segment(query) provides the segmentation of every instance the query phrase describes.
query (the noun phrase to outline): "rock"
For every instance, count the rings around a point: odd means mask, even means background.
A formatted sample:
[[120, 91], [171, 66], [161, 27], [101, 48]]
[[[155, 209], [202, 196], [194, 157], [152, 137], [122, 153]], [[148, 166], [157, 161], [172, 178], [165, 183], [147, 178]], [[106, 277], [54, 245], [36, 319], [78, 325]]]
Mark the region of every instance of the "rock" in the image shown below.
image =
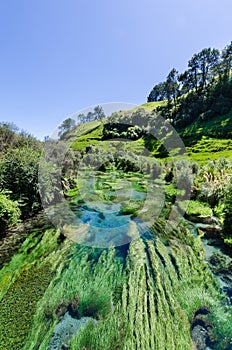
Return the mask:
[[78, 318], [79, 310], [79, 298], [80, 297], [76, 296], [70, 301], [62, 301], [59, 305], [56, 310], [56, 314], [59, 320], [67, 313], [65, 312], [69, 312], [69, 314], [74, 318]]
[[70, 312], [66, 312], [62, 319], [60, 321], [56, 326], [54, 330], [47, 349], [50, 350], [67, 350], [69, 349], [70, 341], [71, 337], [80, 330], [80, 328], [84, 326], [88, 321], [92, 321], [95, 325], [98, 322], [94, 319], [90, 317], [83, 317], [79, 319], [76, 319], [72, 317], [69, 313]]
[[127, 231], [127, 236], [128, 236], [130, 241], [134, 239], [136, 239], [140, 236], [136, 223], [132, 221], [130, 221], [129, 224], [128, 233]]
[[217, 270], [219, 270], [225, 267], [226, 265], [226, 258], [220, 254], [217, 254], [215, 253], [210, 257], [209, 262], [210, 264], [217, 268]]
[[192, 339], [196, 346], [196, 349], [199, 350], [206, 350], [207, 346], [206, 344], [206, 340], [208, 336], [208, 334], [207, 330], [203, 327], [199, 325], [198, 325], [194, 327], [191, 333]]
[[209, 238], [217, 238], [221, 236], [222, 231], [222, 227], [218, 225], [212, 224], [213, 225], [209, 224], [197, 223], [196, 226], [197, 229], [199, 229], [204, 232], [204, 237], [208, 239]]
[[188, 217], [186, 218], [190, 221], [195, 222], [193, 223], [198, 223], [210, 225], [216, 225], [220, 226], [220, 220], [217, 218], [213, 216], [194, 215], [187, 215]]

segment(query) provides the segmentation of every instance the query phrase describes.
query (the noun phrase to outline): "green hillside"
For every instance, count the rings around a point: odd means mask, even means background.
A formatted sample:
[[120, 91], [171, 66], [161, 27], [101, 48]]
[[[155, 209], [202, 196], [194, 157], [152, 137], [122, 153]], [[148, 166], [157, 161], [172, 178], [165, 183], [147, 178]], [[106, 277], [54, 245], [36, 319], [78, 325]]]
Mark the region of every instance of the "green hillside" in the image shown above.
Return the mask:
[[[214, 117], [210, 120], [202, 120], [200, 117], [192, 123], [185, 127], [176, 129], [186, 147], [189, 157], [194, 161], [196, 161], [202, 164], [207, 162], [210, 160], [215, 160], [223, 156], [224, 157], [230, 159], [232, 156], [232, 143], [231, 139], [232, 135], [232, 111], [228, 114]], [[104, 124], [97, 121], [86, 123], [77, 127], [68, 135], [67, 140], [75, 150], [85, 150], [87, 146], [93, 145], [98, 147], [102, 150], [106, 150], [110, 147], [116, 147], [120, 142], [115, 138], [109, 141], [105, 139], [103, 134]], [[124, 146], [129, 150], [133, 151], [137, 154], [143, 154], [144, 148], [148, 147], [150, 153], [158, 158], [159, 158], [158, 145], [148, 134], [132, 141], [133, 140], [123, 139]], [[149, 113], [154, 110], [156, 111], [157, 103], [151, 103], [140, 105], [136, 110], [137, 112], [140, 108], [147, 109]], [[106, 123], [107, 119], [103, 121]]]

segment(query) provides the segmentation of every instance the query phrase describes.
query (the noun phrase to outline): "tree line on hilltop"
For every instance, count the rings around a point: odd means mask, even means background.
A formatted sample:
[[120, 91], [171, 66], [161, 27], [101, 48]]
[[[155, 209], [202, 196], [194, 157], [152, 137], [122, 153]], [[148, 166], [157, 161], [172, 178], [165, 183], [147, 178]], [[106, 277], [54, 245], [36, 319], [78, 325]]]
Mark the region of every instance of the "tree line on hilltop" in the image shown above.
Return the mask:
[[102, 107], [98, 105], [99, 106], [94, 107], [94, 111], [90, 111], [86, 114], [82, 113], [78, 114], [76, 118], [75, 119], [68, 117], [70, 118], [65, 119], [59, 127], [58, 129], [59, 129], [58, 135], [61, 139], [71, 130], [76, 126], [84, 123], [93, 121], [97, 120], [101, 121], [106, 117], [104, 111]]
[[220, 52], [218, 49], [210, 48], [206, 48], [195, 54], [188, 62], [188, 68], [183, 73], [179, 73], [174, 67], [169, 73], [165, 81], [154, 86], [147, 99], [147, 102], [166, 101], [165, 105], [161, 105], [156, 108], [157, 113], [168, 119], [176, 126], [183, 127], [190, 123], [199, 115], [202, 120], [209, 119], [216, 115], [220, 115], [228, 113], [232, 106], [232, 85], [231, 80], [232, 58], [232, 42]]

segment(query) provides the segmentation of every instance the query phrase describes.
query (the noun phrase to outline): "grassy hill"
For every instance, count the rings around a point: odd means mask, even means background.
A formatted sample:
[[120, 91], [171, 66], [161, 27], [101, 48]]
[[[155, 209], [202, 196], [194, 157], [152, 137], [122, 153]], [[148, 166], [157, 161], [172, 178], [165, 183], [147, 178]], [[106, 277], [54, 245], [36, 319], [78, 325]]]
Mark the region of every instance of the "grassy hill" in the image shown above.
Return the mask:
[[[217, 116], [209, 120], [202, 120], [200, 116], [194, 121], [186, 127], [176, 129], [179, 135], [185, 144], [189, 157], [194, 161], [201, 163], [205, 163], [210, 160], [214, 160], [223, 156], [224, 157], [232, 160], [232, 143], [231, 139], [232, 135], [232, 112], [222, 116]], [[104, 125], [107, 121], [106, 118], [102, 124], [100, 121], [95, 121], [79, 125], [67, 135], [67, 139], [74, 150], [85, 150], [87, 146], [91, 145], [96, 146], [101, 150], [113, 149], [119, 147], [120, 141], [116, 139], [108, 140], [104, 139], [103, 131]], [[137, 154], [143, 154], [145, 148], [149, 147], [150, 155], [159, 158], [158, 144], [148, 136], [144, 137], [144, 136], [135, 141], [123, 140], [124, 148]], [[160, 102], [154, 102], [146, 103], [132, 110], [132, 112], [138, 111], [141, 108], [146, 109], [150, 112], [156, 109], [161, 103], [165, 104], [165, 100]]]

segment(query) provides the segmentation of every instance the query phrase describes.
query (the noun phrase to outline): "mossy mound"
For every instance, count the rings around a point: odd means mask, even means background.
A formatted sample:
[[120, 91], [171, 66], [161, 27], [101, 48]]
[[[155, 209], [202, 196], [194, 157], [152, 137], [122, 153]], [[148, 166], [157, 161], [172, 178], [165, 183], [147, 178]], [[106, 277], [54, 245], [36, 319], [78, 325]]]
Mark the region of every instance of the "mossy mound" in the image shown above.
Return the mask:
[[27, 335], [33, 323], [33, 317], [36, 310], [37, 304], [43, 295], [50, 282], [52, 275], [51, 267], [47, 264], [40, 266], [33, 265], [28, 269], [22, 268], [19, 272], [19, 276], [8, 290], [4, 297], [0, 302], [1, 315], [0, 330], [0, 348], [6, 350], [15, 350], [22, 349]]

